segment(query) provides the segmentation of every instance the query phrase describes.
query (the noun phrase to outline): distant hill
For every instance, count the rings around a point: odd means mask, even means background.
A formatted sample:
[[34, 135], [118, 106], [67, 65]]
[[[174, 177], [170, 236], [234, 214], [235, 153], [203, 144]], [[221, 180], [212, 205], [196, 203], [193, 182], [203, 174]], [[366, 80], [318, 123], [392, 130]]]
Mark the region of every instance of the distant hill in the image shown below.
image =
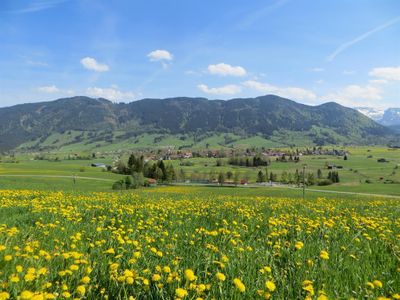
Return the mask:
[[332, 102], [317, 106], [308, 106], [273, 95], [268, 95], [255, 98], [244, 98], [228, 100], [208, 100], [204, 98], [191, 98], [145, 99], [125, 104], [116, 104], [104, 99], [96, 99], [85, 97], [66, 98], [48, 102], [25, 104], [0, 109], [0, 150], [10, 150], [22, 145], [26, 148], [41, 149], [45, 146], [49, 149], [79, 143], [99, 145], [123, 143], [129, 148], [129, 141], [139, 136], [157, 134], [163, 136], [179, 136], [180, 141], [187, 139], [195, 143], [214, 134], [228, 134], [245, 139], [257, 136], [266, 139], [280, 139], [285, 142], [285, 137], [294, 136], [303, 137], [314, 145], [335, 144], [363, 144], [382, 143], [392, 134], [391, 130], [375, 122], [357, 111]]

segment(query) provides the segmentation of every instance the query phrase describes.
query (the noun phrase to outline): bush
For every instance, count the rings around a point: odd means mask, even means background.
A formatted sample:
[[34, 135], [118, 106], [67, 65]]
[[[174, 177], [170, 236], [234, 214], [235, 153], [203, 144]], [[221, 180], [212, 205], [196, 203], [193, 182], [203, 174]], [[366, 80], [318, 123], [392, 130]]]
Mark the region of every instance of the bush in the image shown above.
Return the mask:
[[120, 181], [115, 182], [112, 187], [113, 190], [122, 190], [124, 187], [124, 182], [120, 180]]
[[326, 179], [318, 181], [317, 185], [320, 186], [326, 186], [331, 185], [333, 184], [332, 180], [328, 179]]

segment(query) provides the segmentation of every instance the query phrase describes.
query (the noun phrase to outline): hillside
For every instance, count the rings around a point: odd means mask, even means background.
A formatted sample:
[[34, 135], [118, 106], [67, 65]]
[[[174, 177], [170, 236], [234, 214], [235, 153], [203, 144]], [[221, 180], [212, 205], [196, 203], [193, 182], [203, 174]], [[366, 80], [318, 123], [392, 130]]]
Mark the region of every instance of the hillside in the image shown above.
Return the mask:
[[140, 144], [137, 137], [156, 135], [149, 145], [157, 144], [157, 136], [161, 136], [161, 140], [169, 138], [172, 145], [177, 141], [181, 141], [182, 146], [188, 145], [193, 146], [209, 138], [222, 135], [226, 145], [256, 136], [266, 141], [276, 141], [288, 144], [297, 144], [296, 137], [315, 145], [332, 144], [367, 144], [384, 142], [386, 137], [390, 137], [391, 131], [385, 127], [376, 123], [357, 111], [332, 102], [317, 106], [308, 106], [273, 95], [261, 96], [263, 97], [227, 100], [208, 100], [204, 98], [191, 98], [145, 99], [127, 104], [115, 104], [107, 100], [84, 97], [65, 98], [50, 102], [24, 104], [0, 109], [0, 150], [9, 150], [21, 146], [32, 149], [57, 148], [79, 144], [90, 145], [87, 147], [111, 146], [117, 144], [127, 148], [132, 144]]

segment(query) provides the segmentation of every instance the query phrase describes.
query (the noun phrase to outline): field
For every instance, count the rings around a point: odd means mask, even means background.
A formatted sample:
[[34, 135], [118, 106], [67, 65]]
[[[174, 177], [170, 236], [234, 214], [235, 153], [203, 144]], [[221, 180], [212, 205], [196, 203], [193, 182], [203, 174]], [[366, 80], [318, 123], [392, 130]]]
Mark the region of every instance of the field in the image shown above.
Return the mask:
[[348, 196], [344, 199], [311, 197], [304, 200], [296, 198], [266, 197], [265, 189], [162, 187], [122, 193], [52, 192], [1, 190], [0, 195], [0, 299], [69, 299], [275, 299], [399, 299], [400, 285], [400, 218], [398, 200]]

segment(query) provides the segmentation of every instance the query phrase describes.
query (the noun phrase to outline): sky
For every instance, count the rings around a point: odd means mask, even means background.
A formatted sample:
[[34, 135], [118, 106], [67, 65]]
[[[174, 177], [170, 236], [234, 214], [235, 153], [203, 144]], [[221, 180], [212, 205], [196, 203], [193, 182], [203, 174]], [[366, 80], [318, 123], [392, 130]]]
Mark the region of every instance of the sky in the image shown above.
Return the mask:
[[0, 5], [0, 107], [30, 102], [46, 101], [78, 95], [106, 98], [114, 102], [129, 102], [145, 98], [162, 98], [183, 96], [216, 99], [242, 98], [273, 94], [311, 105], [334, 101], [346, 106], [383, 108], [400, 107], [400, 0], [336, 0], [324, 1], [302, 0], [212, 0], [195, 1], [175, 0], [1, 0]]

